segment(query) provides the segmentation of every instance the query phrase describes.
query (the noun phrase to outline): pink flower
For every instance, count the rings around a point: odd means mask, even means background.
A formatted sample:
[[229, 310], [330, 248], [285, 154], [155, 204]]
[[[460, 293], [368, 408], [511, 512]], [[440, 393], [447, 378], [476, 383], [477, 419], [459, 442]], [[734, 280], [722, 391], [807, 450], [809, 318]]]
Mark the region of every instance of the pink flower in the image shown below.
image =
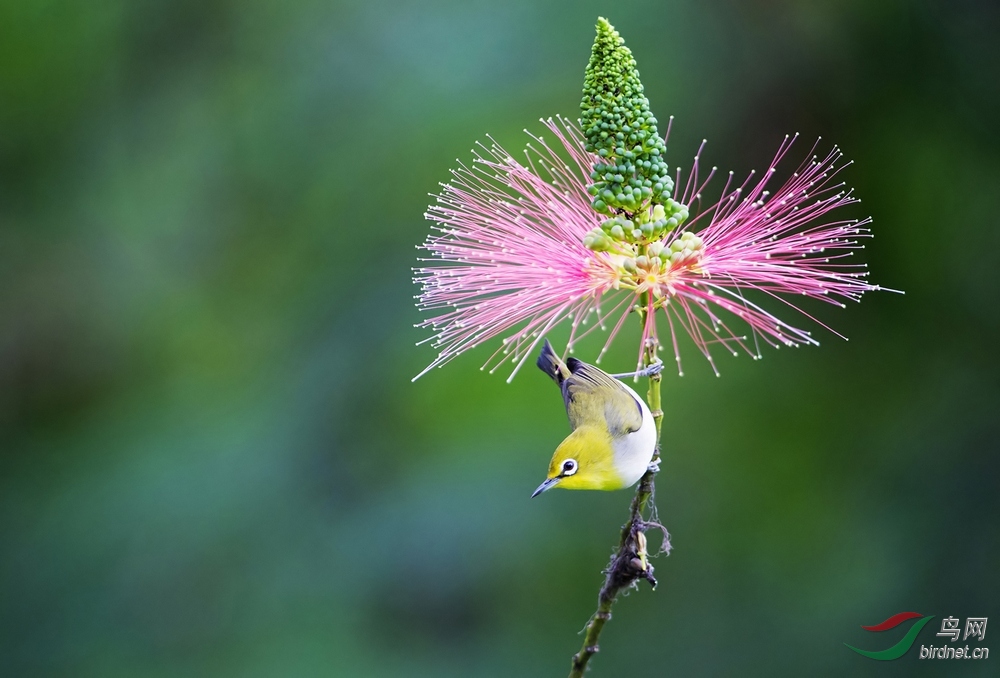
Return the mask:
[[[483, 366], [493, 371], [509, 356], [515, 365], [510, 381], [546, 334], [563, 320], [572, 323], [567, 349], [597, 328], [613, 322], [602, 356], [632, 311], [639, 309], [643, 320], [642, 346], [649, 337], [659, 342], [656, 318], [665, 319], [680, 372], [679, 332], [685, 332], [716, 370], [710, 348], [714, 345], [760, 357], [759, 342], [775, 345], [819, 344], [809, 332], [789, 325], [753, 301], [753, 297], [772, 297], [823, 326], [784, 297], [806, 296], [840, 306], [880, 287], [866, 283], [865, 263], [851, 263], [860, 238], [871, 237], [867, 220], [834, 218], [831, 212], [858, 200], [834, 178], [844, 165], [836, 147], [822, 159], [811, 154], [787, 182], [772, 193], [764, 189], [795, 139], [786, 137], [763, 177], [755, 182], [753, 173], [740, 187], [732, 187], [732, 173], [719, 201], [661, 239], [629, 241], [601, 236], [603, 217], [593, 211], [586, 188], [594, 159], [586, 150], [577, 126], [560, 118], [544, 122], [559, 144], [554, 148], [534, 135], [523, 165], [495, 143], [482, 147], [471, 167], [460, 166], [426, 214], [436, 232], [422, 246], [434, 264], [414, 271], [422, 289], [417, 305], [423, 311], [443, 311], [417, 325], [432, 330], [431, 343], [441, 352], [417, 378], [467, 350], [505, 334], [499, 347]], [[682, 190], [678, 171], [676, 200], [686, 206], [699, 200], [707, 180], [698, 182], [698, 155]], [[730, 324], [735, 318], [747, 327], [738, 332]]]

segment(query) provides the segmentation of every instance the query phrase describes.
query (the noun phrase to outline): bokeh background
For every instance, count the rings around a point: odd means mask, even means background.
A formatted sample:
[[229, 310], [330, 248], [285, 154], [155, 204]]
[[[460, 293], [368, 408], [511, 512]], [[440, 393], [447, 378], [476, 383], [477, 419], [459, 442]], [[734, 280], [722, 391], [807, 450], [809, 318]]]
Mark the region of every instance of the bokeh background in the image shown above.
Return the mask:
[[[509, 385], [477, 370], [492, 349], [483, 348], [410, 384], [434, 353], [419, 341], [410, 270], [428, 227], [421, 215], [439, 181], [487, 132], [515, 151], [541, 115], [575, 115], [596, 16], [608, 15], [635, 53], [654, 112], [676, 117], [667, 160], [686, 166], [703, 136], [710, 140], [704, 162], [742, 173], [765, 166], [785, 132], [837, 142], [856, 163], [844, 175], [864, 200], [855, 216], [874, 215], [876, 236], [864, 252], [876, 282], [907, 294], [871, 293], [859, 306], [818, 309], [850, 342], [823, 333], [821, 348], [766, 352], [764, 361], [720, 357], [721, 379], [686, 346], [686, 376], [664, 379], [667, 440], [656, 500], [676, 550], [655, 562], [662, 586], [620, 600], [590, 675], [987, 675], [1000, 657], [978, 662], [869, 661], [842, 644], [883, 650], [902, 633], [867, 634], [859, 629], [905, 609], [943, 617], [993, 616], [983, 646], [999, 645], [1000, 294], [1000, 6], [988, 1], [700, 2], [285, 1], [53, 2], [0, 3], [0, 674], [18, 676], [560, 676], [577, 648], [630, 494], [554, 492], [529, 500], [567, 426], [554, 386], [530, 369]], [[634, 359], [633, 334], [619, 342], [605, 364], [625, 371]], [[932, 620], [917, 642], [938, 642]]]

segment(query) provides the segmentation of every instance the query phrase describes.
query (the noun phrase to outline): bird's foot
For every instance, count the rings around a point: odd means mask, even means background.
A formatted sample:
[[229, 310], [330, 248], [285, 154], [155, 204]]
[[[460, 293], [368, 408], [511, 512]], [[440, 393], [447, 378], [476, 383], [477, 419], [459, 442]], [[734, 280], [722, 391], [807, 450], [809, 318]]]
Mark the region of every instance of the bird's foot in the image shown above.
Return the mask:
[[660, 373], [663, 368], [663, 362], [657, 358], [655, 362], [644, 369], [629, 373], [615, 374], [611, 375], [612, 377], [620, 379], [629, 378], [637, 378], [653, 376]]
[[650, 462], [647, 468], [647, 471], [653, 473], [658, 473], [660, 469], [660, 459], [658, 458]]
[[653, 376], [660, 373], [663, 368], [663, 363], [658, 357], [653, 363], [640, 372], [638, 376], [646, 377]]

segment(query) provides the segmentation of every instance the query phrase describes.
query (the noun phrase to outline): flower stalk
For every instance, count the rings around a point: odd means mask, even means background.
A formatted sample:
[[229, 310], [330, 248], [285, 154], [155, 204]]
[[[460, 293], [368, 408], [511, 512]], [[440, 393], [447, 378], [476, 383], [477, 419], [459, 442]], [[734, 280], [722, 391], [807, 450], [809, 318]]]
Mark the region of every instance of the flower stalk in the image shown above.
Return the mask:
[[[652, 510], [650, 520], [645, 520], [644, 513], [655, 492], [654, 480], [660, 457], [660, 438], [663, 413], [660, 407], [661, 374], [650, 375], [647, 400], [656, 425], [657, 441], [651, 465], [639, 482], [630, 506], [629, 517], [623, 526], [617, 550], [605, 572], [606, 578], [599, 592], [597, 609], [585, 627], [582, 647], [572, 658], [569, 678], [579, 678], [583, 676], [590, 658], [599, 651], [599, 638], [605, 625], [611, 618], [611, 609], [620, 592], [644, 578], [655, 589], [657, 583], [653, 573], [653, 567], [648, 561], [645, 533], [647, 529], [655, 527], [661, 530], [663, 537], [661, 552], [670, 552], [669, 535], [664, 527], [655, 521], [655, 505]], [[645, 342], [643, 353], [643, 366], [647, 367], [657, 362], [657, 343], [653, 338]], [[651, 305], [645, 313], [652, 313]]]
[[[585, 77], [581, 124], [587, 139], [586, 150], [596, 154], [588, 188], [594, 210], [610, 217], [584, 237], [584, 246], [595, 252], [610, 252], [621, 257], [623, 272], [618, 286], [634, 290], [641, 302], [634, 307], [643, 325], [641, 363], [645, 369], [658, 362], [655, 326], [656, 311], [664, 299], [659, 286], [661, 274], [676, 266], [697, 264], [704, 242], [687, 231], [666, 247], [664, 239], [688, 219], [688, 207], [670, 198], [674, 186], [664, 160], [666, 145], [658, 133], [632, 57], [619, 34], [605, 19], [599, 18], [593, 51]], [[642, 475], [632, 500], [628, 519], [622, 529], [618, 548], [605, 573], [606, 577], [598, 596], [598, 607], [585, 628], [583, 646], [572, 658], [570, 678], [582, 677], [590, 659], [599, 649], [598, 640], [619, 592], [645, 578], [655, 590], [656, 582], [648, 556], [645, 530], [657, 526], [663, 533], [662, 551], [669, 551], [669, 533], [651, 518], [647, 522], [643, 514], [653, 497], [660, 456], [660, 443], [663, 414], [660, 395], [661, 377], [659, 372], [649, 376], [647, 400], [656, 427], [656, 443], [649, 469]]]

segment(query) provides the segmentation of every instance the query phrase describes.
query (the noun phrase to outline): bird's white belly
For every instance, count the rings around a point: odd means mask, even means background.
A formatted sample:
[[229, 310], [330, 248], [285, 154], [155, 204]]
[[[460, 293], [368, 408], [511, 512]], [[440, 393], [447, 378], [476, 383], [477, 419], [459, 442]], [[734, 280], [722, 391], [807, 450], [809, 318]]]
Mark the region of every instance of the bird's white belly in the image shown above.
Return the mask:
[[645, 402], [627, 384], [621, 384], [635, 397], [641, 408], [643, 420], [640, 429], [613, 442], [615, 453], [614, 463], [616, 470], [621, 477], [625, 487], [631, 486], [640, 479], [647, 469], [654, 453], [656, 441], [656, 427], [651, 413]]

